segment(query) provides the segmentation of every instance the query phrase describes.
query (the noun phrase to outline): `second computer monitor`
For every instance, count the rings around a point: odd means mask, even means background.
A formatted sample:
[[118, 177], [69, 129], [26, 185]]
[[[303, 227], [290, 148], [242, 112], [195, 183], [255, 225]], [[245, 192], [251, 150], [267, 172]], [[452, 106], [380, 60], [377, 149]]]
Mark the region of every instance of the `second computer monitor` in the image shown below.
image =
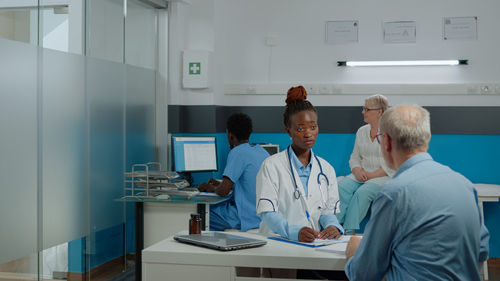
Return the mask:
[[172, 156], [174, 169], [172, 170], [179, 172], [202, 172], [217, 171], [217, 161], [216, 136], [173, 136], [172, 139], [173, 154]]
[[279, 145], [277, 144], [260, 144], [261, 148], [262, 147], [271, 155], [275, 154], [279, 152]]

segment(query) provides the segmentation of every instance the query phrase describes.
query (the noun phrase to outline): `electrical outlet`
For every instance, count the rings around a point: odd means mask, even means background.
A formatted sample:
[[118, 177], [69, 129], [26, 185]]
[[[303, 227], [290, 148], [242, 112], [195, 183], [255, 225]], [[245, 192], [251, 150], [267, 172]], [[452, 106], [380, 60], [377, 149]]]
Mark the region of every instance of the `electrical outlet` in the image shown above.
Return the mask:
[[480, 94], [484, 95], [488, 94], [492, 94], [494, 90], [495, 89], [491, 86], [493, 85], [485, 84], [480, 86]]

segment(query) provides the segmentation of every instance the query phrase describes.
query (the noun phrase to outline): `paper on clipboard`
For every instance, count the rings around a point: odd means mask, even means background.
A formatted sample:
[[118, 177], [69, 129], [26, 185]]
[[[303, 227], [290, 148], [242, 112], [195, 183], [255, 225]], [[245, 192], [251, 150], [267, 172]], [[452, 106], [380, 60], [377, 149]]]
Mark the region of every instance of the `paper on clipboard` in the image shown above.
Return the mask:
[[350, 237], [342, 236], [338, 239], [315, 239], [315, 241], [311, 242], [301, 242], [287, 239], [282, 237], [276, 236], [268, 237], [268, 239], [294, 244], [314, 248], [323, 247], [329, 245], [340, 243], [346, 244], [349, 240]]
[[[314, 250], [325, 252], [333, 253], [337, 254], [344, 255], [349, 241], [352, 236], [353, 235], [345, 235], [347, 236], [342, 236], [342, 241], [328, 245], [316, 249]], [[358, 237], [363, 237], [358, 235]]]
[[317, 248], [316, 250], [319, 251], [333, 253], [338, 254], [345, 255], [346, 248], [348, 243], [336, 243], [334, 244], [328, 245], [324, 247]]

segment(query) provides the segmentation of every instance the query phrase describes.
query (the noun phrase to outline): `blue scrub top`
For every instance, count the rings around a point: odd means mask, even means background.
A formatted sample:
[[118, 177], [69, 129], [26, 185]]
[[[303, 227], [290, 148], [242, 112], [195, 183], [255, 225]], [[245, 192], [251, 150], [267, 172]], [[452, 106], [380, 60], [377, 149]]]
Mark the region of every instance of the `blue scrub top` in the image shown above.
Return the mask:
[[[244, 231], [259, 227], [260, 219], [256, 214], [256, 177], [262, 163], [269, 155], [267, 151], [258, 145], [250, 145], [248, 142], [237, 146], [230, 150], [228, 155], [226, 167], [222, 176], [229, 178], [234, 183], [233, 188], [233, 196], [241, 225], [241, 230]], [[239, 222], [228, 222], [232, 225]]]

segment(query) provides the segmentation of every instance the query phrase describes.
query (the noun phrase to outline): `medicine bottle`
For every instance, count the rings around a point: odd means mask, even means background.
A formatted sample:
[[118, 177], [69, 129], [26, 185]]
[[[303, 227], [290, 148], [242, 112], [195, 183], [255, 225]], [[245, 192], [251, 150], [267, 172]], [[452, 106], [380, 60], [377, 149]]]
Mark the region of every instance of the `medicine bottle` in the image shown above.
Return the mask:
[[191, 213], [191, 218], [189, 221], [189, 234], [201, 234], [201, 219], [200, 214], [194, 213], [192, 215]]

